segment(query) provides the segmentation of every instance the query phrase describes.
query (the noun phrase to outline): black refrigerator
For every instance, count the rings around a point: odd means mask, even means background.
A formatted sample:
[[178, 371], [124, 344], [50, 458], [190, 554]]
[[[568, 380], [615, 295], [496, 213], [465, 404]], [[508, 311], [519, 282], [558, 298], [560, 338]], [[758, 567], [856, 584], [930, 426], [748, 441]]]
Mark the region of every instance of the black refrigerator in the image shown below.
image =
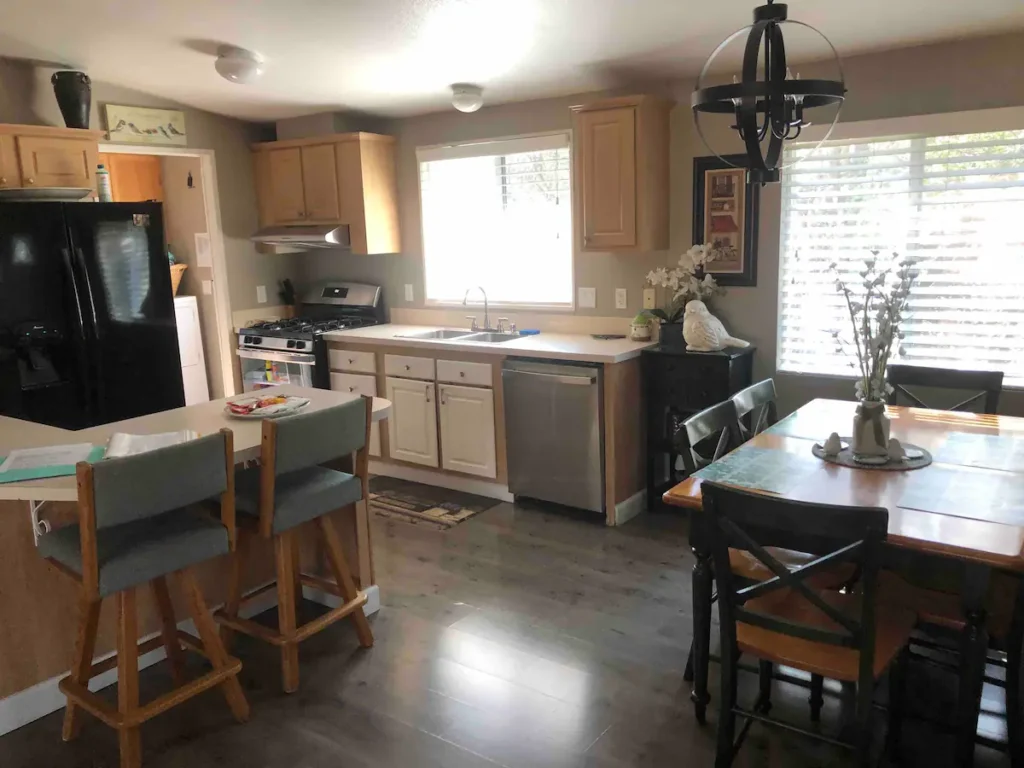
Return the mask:
[[0, 414], [74, 430], [184, 406], [184, 395], [172, 292], [164, 238], [162, 206], [156, 203], [84, 203], [0, 202]]

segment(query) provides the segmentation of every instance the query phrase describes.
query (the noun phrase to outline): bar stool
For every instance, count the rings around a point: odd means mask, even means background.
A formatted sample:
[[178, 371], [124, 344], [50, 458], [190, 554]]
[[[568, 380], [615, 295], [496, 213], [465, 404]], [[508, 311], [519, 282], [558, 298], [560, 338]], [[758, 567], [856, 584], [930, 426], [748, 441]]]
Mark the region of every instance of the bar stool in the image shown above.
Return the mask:
[[[296, 691], [299, 683], [298, 644], [346, 616], [353, 621], [361, 647], [373, 646], [373, 635], [363, 610], [367, 596], [357, 590], [336, 528], [327, 515], [368, 498], [368, 448], [373, 398], [363, 398], [327, 409], [262, 422], [261, 467], [239, 470], [236, 475], [236, 494], [240, 532], [239, 546], [234, 558], [228, 598], [224, 608], [214, 615], [222, 625], [222, 639], [229, 646], [232, 631], [238, 631], [281, 648], [283, 689], [289, 693]], [[274, 584], [243, 597], [240, 586], [251, 536], [274, 540], [277, 578], [278, 630], [238, 616], [240, 606]], [[298, 530], [300, 526], [314, 522], [334, 581], [300, 573]], [[297, 626], [296, 608], [303, 584], [339, 597], [345, 602], [302, 626]], [[328, 468], [321, 464], [352, 455], [357, 452], [355, 475]]]
[[[234, 717], [241, 723], [249, 718], [249, 706], [237, 679], [242, 663], [227, 655], [190, 566], [231, 552], [234, 538], [234, 465], [232, 432], [226, 429], [217, 434], [147, 453], [77, 466], [79, 523], [42, 536], [38, 549], [57, 569], [73, 578], [79, 585], [80, 618], [71, 673], [58, 683], [67, 700], [62, 736], [66, 742], [78, 737], [83, 709], [118, 731], [121, 768], [138, 768], [141, 764], [140, 724], [213, 686], [220, 686]], [[166, 650], [176, 688], [144, 705], [139, 704], [138, 656], [162, 645]], [[101, 601], [107, 596], [116, 596], [118, 611], [115, 658], [93, 663]], [[139, 644], [136, 586], [149, 583], [160, 620], [161, 636]], [[176, 572], [200, 638], [178, 631], [166, 576]], [[116, 709], [87, 689], [90, 678], [116, 666], [118, 673], [118, 704]], [[197, 679], [185, 682], [183, 646], [206, 657], [213, 669]], [[190, 506], [220, 497], [220, 521]]]

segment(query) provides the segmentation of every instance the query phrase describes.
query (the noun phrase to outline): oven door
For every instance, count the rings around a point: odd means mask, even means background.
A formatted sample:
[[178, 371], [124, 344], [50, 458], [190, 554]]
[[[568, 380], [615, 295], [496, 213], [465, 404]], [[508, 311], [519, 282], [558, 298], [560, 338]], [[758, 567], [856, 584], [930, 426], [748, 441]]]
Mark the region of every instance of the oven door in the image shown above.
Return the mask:
[[244, 392], [248, 392], [286, 384], [290, 384], [305, 387], [312, 387], [315, 358], [313, 354], [294, 353], [281, 351], [245, 348], [241, 348], [236, 351], [240, 361]]

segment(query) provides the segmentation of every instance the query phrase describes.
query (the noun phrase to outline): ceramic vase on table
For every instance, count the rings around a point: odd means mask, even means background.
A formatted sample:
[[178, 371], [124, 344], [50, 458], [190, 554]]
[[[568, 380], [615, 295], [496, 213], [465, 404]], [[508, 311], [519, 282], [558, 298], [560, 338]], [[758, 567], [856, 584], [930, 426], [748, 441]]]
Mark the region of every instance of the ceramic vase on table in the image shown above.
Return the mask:
[[858, 405], [854, 416], [851, 449], [855, 458], [860, 457], [882, 461], [887, 458], [890, 433], [890, 420], [885, 411], [885, 406], [884, 402], [863, 400]]
[[87, 129], [89, 125], [91, 102], [91, 80], [84, 72], [63, 70], [56, 72], [52, 75], [51, 81], [56, 99], [67, 127], [72, 128]]

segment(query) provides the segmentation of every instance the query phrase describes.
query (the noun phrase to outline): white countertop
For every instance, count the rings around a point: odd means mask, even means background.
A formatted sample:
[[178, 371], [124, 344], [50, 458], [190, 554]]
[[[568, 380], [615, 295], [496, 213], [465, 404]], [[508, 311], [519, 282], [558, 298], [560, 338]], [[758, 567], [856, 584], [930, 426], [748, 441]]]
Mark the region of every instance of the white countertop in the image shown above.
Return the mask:
[[[87, 442], [103, 446], [114, 432], [150, 434], [190, 429], [202, 434], [211, 434], [225, 427], [232, 430], [236, 463], [257, 458], [260, 452], [262, 421], [233, 418], [225, 413], [225, 401], [238, 397], [226, 398], [78, 431], [67, 430], [0, 416], [0, 456], [6, 456], [11, 450]], [[14, 483], [0, 484], [0, 500], [73, 501], [77, 499], [76, 477], [67, 476]], [[349, 393], [284, 385], [274, 389], [274, 394], [295, 394], [311, 400], [303, 412], [315, 411], [350, 401], [358, 396]], [[384, 398], [373, 398], [373, 421], [386, 418], [392, 404]]]
[[403, 335], [438, 330], [443, 326], [423, 326], [384, 324], [370, 327], [324, 333], [324, 337], [331, 342], [350, 342], [368, 344], [481, 353], [601, 363], [618, 363], [637, 357], [644, 348], [654, 346], [654, 342], [638, 342], [627, 339], [598, 340], [584, 334], [549, 333], [543, 332], [537, 335], [524, 336], [510, 341], [493, 343], [461, 342], [457, 340], [430, 340], [403, 338]]

